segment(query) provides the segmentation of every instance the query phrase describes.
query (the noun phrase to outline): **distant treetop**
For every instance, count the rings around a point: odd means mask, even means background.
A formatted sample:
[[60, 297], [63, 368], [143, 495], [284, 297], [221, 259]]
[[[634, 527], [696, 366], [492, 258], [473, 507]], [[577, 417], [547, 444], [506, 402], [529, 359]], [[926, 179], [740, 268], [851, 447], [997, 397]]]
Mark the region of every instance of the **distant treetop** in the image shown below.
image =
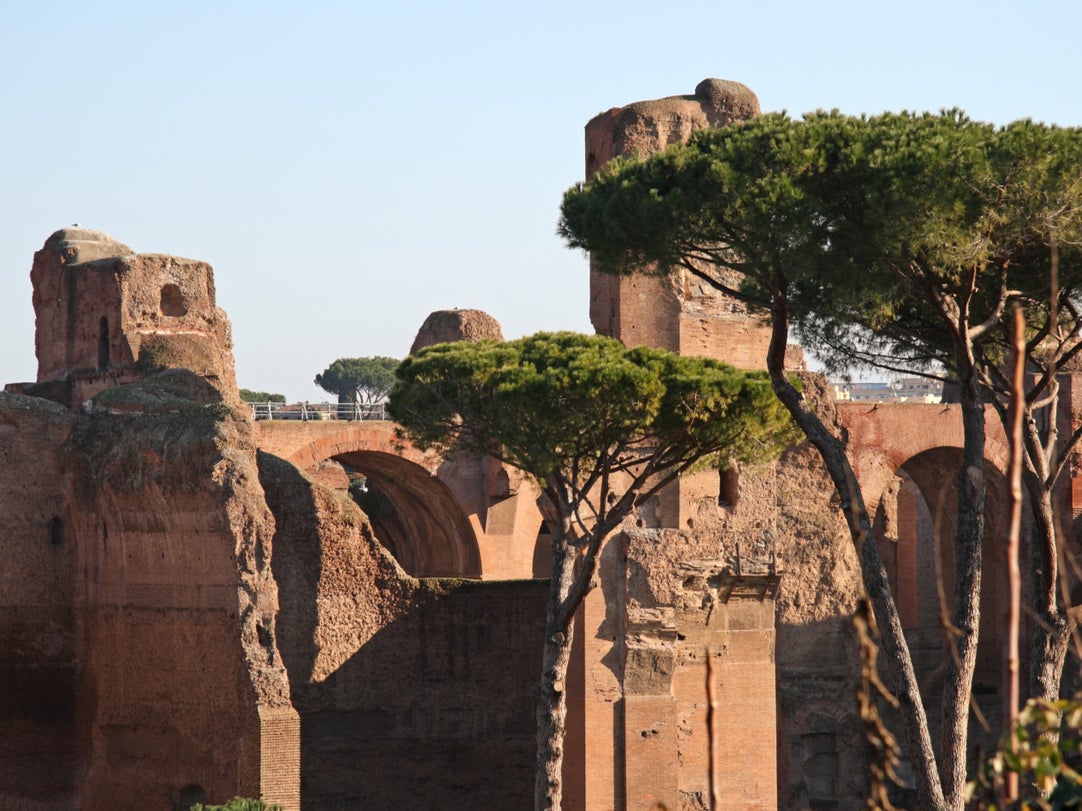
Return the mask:
[[239, 391], [242, 401], [247, 402], [267, 402], [286, 403], [286, 397], [281, 394], [250, 390], [242, 387]]
[[394, 373], [400, 362], [398, 359], [380, 356], [371, 357], [341, 358], [335, 361], [321, 373], [315, 376], [314, 382], [326, 391], [337, 396], [340, 403], [377, 403], [385, 400], [395, 382]]

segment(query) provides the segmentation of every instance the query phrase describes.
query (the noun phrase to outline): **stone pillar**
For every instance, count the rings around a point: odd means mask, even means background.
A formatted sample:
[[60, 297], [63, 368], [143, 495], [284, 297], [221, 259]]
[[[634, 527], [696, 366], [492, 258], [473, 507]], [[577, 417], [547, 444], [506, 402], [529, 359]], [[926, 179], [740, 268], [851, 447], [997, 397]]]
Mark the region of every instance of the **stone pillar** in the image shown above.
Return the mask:
[[624, 702], [625, 790], [627, 811], [648, 811], [659, 807], [678, 808], [680, 761], [678, 708], [673, 689], [673, 678], [676, 670], [677, 640], [678, 636], [672, 608], [644, 609], [629, 609], [627, 636], [627, 656], [624, 673]]
[[919, 540], [918, 513], [919, 493], [915, 484], [908, 478], [902, 482], [897, 495], [897, 584], [896, 592], [899, 616], [903, 629], [917, 628], [919, 622], [918, 544]]
[[623, 694], [621, 683], [624, 640], [623, 630], [626, 596], [626, 538], [618, 534], [606, 542], [600, 553], [598, 576], [601, 585], [587, 594], [576, 617], [569, 676], [567, 731], [565, 736], [564, 787], [563, 808], [567, 811], [587, 811], [624, 808], [623, 786], [619, 776], [623, 769], [624, 755], [620, 731]]
[[[710, 807], [710, 762], [713, 757], [714, 781], [722, 808], [773, 811], [777, 808], [777, 759], [774, 603], [780, 577], [771, 571], [742, 575], [720, 560], [682, 563], [678, 568], [683, 584], [677, 595], [674, 618], [676, 641], [672, 683], [679, 725], [679, 790], [682, 798], [691, 798], [705, 807]], [[712, 680], [715, 700], [712, 723], [707, 723]]]
[[260, 796], [266, 803], [280, 805], [284, 811], [298, 811], [301, 807], [300, 772], [301, 727], [299, 713], [292, 707], [258, 707], [260, 726], [260, 771], [259, 780]]

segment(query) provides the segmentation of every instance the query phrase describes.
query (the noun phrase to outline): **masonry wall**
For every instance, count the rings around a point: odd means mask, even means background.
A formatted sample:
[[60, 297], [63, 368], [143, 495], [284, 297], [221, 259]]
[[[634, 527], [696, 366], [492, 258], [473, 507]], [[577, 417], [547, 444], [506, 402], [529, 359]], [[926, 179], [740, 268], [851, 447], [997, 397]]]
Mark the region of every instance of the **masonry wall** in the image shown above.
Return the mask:
[[73, 472], [71, 491], [79, 556], [78, 600], [81, 654], [79, 728], [86, 742], [80, 809], [167, 809], [196, 799], [220, 804], [237, 795], [264, 798], [294, 810], [299, 808], [299, 727], [273, 637], [277, 597], [269, 566], [273, 520], [258, 488], [249, 424], [220, 405], [168, 398], [186, 379], [196, 391], [207, 384], [187, 371], [111, 391], [107, 410], [126, 411], [153, 398], [159, 413], [127, 416], [109, 412], [80, 417], [67, 449]]
[[[705, 584], [698, 589], [712, 599], [682, 599], [677, 608], [676, 621], [679, 631], [673, 685], [677, 704], [680, 751], [679, 781], [683, 795], [707, 806], [710, 794], [709, 759], [713, 755], [720, 808], [775, 809], [776, 805], [777, 762], [774, 741], [776, 729], [774, 598], [777, 580], [759, 575], [739, 577], [706, 571], [706, 579], [717, 578], [714, 590]], [[714, 716], [709, 723], [710, 695], [707, 683], [713, 680]], [[712, 725], [713, 751], [708, 744]]]
[[[597, 333], [618, 338], [627, 346], [653, 346], [688, 355], [703, 355], [723, 359], [740, 368], [764, 368], [769, 328], [761, 317], [750, 316], [746, 305], [715, 290], [690, 274], [680, 272], [667, 279], [638, 274], [618, 277], [600, 273], [591, 266], [590, 318]], [[607, 162], [617, 156], [648, 156], [670, 145], [686, 141], [695, 130], [743, 121], [759, 113], [759, 102], [752, 91], [739, 83], [708, 78], [698, 85], [693, 94], [639, 102], [612, 109], [595, 117], [585, 127], [587, 181]]]
[[158, 368], [187, 368], [218, 383], [223, 396], [237, 402], [229, 321], [216, 305], [213, 272], [208, 263], [159, 254], [138, 254], [102, 232], [73, 227], [55, 232], [35, 255], [31, 272], [36, 320], [35, 344], [38, 361], [38, 381], [69, 380], [77, 391], [74, 406], [117, 383], [117, 373], [128, 372], [123, 382], [133, 379], [137, 361], [143, 374]]
[[535, 708], [547, 584], [543, 581], [490, 582], [410, 578], [378, 542], [365, 516], [346, 497], [307, 481], [293, 465], [268, 454], [260, 455], [260, 477], [276, 519], [274, 574], [281, 593], [277, 635], [292, 687], [292, 699], [302, 718], [302, 800], [305, 811], [351, 808], [425, 808], [458, 809], [529, 807], [532, 801], [535, 742]]
[[[702, 782], [707, 764], [693, 742], [702, 740], [705, 722], [696, 702], [681, 698], [706, 683], [701, 671], [705, 647], [729, 653], [715, 657], [725, 704], [726, 741], [737, 735], [743, 748], [756, 748], [755, 758], [725, 749], [719, 760], [719, 782], [727, 800], [721, 807], [858, 809], [863, 806], [865, 770], [862, 747], [848, 736], [860, 727], [852, 697], [858, 671], [849, 622], [861, 586], [856, 558], [841, 516], [829, 500], [833, 489], [813, 451], [800, 445], [771, 466], [687, 474], [641, 510], [639, 533], [656, 533], [664, 542], [631, 544], [627, 567], [628, 623], [633, 625], [635, 605], [675, 614], [653, 618], [639, 635], [628, 633], [628, 668], [636, 645], [659, 664], [672, 659], [674, 676], [669, 687], [626, 701], [625, 722], [655, 716], [657, 733], [637, 741], [627, 726], [627, 807], [634, 807], [635, 771], [660, 762], [666, 725], [676, 723], [681, 735], [680, 769], [675, 779], [652, 778], [664, 793], [656, 799], [687, 809], [708, 807]], [[596, 330], [631, 345], [644, 344], [718, 359], [742, 368], [764, 368], [769, 339], [769, 324], [742, 304], [682, 271], [660, 280], [643, 276], [613, 277], [591, 271], [591, 319]], [[702, 81], [693, 94], [635, 103], [600, 114], [586, 125], [586, 178], [615, 155], [648, 155], [687, 139], [696, 129], [730, 125], [760, 112], [754, 94], [741, 84], [710, 79]], [[744, 594], [720, 604], [716, 589], [699, 588], [702, 605], [716, 605], [708, 620], [677, 609], [687, 598], [674, 572], [695, 560], [745, 575], [757, 566], [781, 573], [777, 591], [758, 602]], [[829, 409], [819, 381], [807, 378], [804, 394]], [[789, 369], [803, 370], [802, 352], [790, 346], [786, 359]], [[584, 734], [604, 738], [587, 723]], [[740, 280], [731, 274], [724, 282], [736, 287]]]
[[78, 671], [75, 578], [77, 558], [72, 516], [64, 492], [65, 472], [60, 451], [71, 428], [71, 416], [60, 406], [40, 399], [0, 393], [0, 561], [0, 710], [0, 807], [19, 811], [77, 808], [77, 780], [81, 765], [75, 724]]
[[[457, 576], [496, 580], [547, 577], [551, 558], [546, 544], [537, 542], [541, 523], [538, 487], [519, 472], [490, 459], [458, 456], [443, 460], [433, 451], [422, 453], [395, 437], [395, 423], [380, 421], [307, 421], [263, 420], [254, 425], [260, 448], [294, 463], [310, 477], [344, 491], [347, 479], [338, 462], [366, 475], [368, 482], [393, 509], [391, 517], [372, 511], [371, 517], [382, 544], [393, 550], [401, 566], [414, 576]], [[326, 472], [337, 468], [337, 481]]]

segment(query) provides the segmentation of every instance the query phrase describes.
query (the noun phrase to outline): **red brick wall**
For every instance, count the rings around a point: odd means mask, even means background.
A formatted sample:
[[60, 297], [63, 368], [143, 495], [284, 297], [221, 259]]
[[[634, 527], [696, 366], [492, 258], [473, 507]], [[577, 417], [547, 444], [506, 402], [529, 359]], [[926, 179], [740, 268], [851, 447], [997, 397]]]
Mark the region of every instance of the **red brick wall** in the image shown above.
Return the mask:
[[405, 574], [383, 548], [354, 504], [306, 481], [291, 464], [264, 455], [259, 474], [277, 523], [272, 565], [279, 590], [277, 636], [301, 722], [302, 805], [306, 811], [352, 808], [526, 808], [532, 803], [535, 742], [535, 701], [540, 673], [541, 642], [547, 586], [544, 581], [483, 582], [448, 579], [415, 580]]
[[77, 807], [78, 739], [75, 727], [77, 696], [76, 650], [77, 646], [76, 582], [77, 548], [72, 516], [63, 492], [65, 475], [60, 450], [70, 429], [70, 415], [52, 402], [0, 393], [0, 636], [0, 784], [0, 808], [43, 807], [72, 810]]
[[[80, 728], [84, 736], [87, 771], [82, 781], [80, 807], [86, 811], [153, 808], [178, 799], [185, 787], [199, 786], [209, 802], [224, 803], [234, 796], [258, 796], [264, 784], [278, 794], [287, 811], [298, 811], [287, 786], [297, 780], [296, 762], [269, 757], [272, 749], [288, 745], [289, 694], [273, 635], [277, 597], [269, 566], [273, 522], [258, 486], [248, 422], [195, 409], [154, 417], [81, 416], [70, 444], [73, 479], [71, 493], [80, 558]], [[261, 720], [260, 711], [277, 710]]]

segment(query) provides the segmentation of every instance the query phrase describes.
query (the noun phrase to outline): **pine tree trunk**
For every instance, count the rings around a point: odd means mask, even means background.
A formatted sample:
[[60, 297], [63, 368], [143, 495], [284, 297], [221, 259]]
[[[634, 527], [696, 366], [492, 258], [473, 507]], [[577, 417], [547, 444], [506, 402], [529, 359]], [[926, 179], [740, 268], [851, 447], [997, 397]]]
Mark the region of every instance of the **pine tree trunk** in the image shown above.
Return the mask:
[[984, 472], [985, 418], [984, 405], [972, 366], [963, 369], [960, 382], [964, 438], [962, 470], [958, 480], [958, 518], [955, 545], [955, 575], [952, 623], [957, 632], [948, 634], [945, 654], [947, 667], [942, 699], [941, 756], [943, 786], [947, 811], [962, 811], [966, 775], [969, 712], [979, 633], [982, 554], [986, 484]]
[[570, 658], [573, 624], [571, 620], [560, 620], [561, 610], [570, 591], [574, 577], [575, 555], [566, 540], [568, 534], [561, 532], [561, 536], [553, 541], [553, 570], [547, 607], [541, 678], [536, 709], [537, 731], [537, 752], [534, 802], [536, 811], [560, 811], [562, 800], [562, 777], [563, 743], [566, 724], [566, 678]]
[[1058, 581], [1058, 552], [1056, 540], [1056, 531], [1051, 492], [1039, 482], [1032, 481], [1029, 492], [1033, 510], [1035, 529], [1031, 553], [1035, 612], [1031, 648], [1031, 660], [1029, 678], [1029, 696], [1053, 701], [1059, 698], [1061, 678], [1071, 636], [1071, 626], [1057, 599]]
[[1031, 648], [1030, 689], [1031, 697], [1053, 701], [1059, 698], [1062, 675], [1071, 640], [1071, 625], [1069, 619], [1057, 608], [1054, 613], [1038, 612], [1036, 616]]
[[772, 332], [767, 364], [774, 390], [806, 437], [819, 453], [838, 494], [859, 559], [864, 586], [879, 625], [884, 656], [894, 694], [898, 700], [917, 791], [917, 811], [939, 811], [945, 804], [926, 716], [910, 654], [889, 584], [887, 572], [880, 556], [860, 490], [841, 441], [832, 435], [785, 375], [784, 354], [788, 339], [788, 317], [784, 295], [780, 293], [774, 296], [772, 307]]

